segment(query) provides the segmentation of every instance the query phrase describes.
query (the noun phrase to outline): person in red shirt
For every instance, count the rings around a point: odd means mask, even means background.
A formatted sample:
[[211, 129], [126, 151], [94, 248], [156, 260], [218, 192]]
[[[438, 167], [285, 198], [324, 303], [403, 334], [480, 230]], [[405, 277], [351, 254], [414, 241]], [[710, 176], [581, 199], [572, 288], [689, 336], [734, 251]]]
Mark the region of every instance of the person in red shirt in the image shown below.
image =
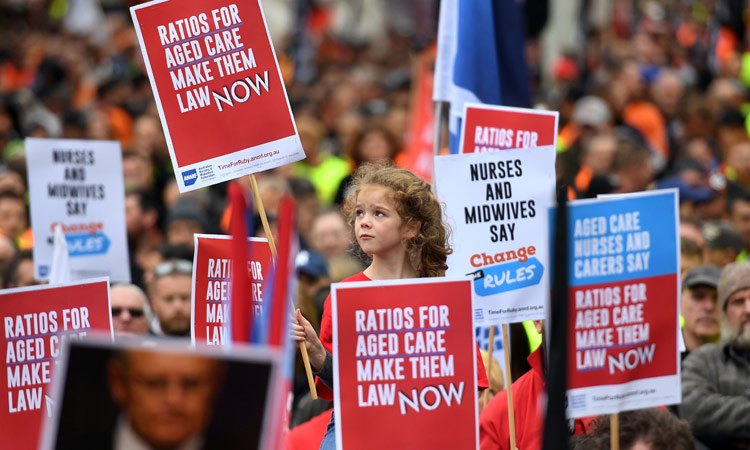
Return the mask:
[[[532, 368], [519, 378], [511, 385], [513, 401], [516, 435], [516, 447], [520, 449], [541, 449], [543, 436], [544, 418], [543, 395], [545, 391], [545, 377], [543, 369], [543, 344], [526, 358]], [[480, 450], [511, 450], [509, 437], [507, 389], [497, 394], [484, 409], [480, 416]], [[535, 321], [537, 331], [541, 332], [541, 321]]]
[[[546, 386], [546, 376], [544, 342], [537, 349], [528, 356], [527, 360], [531, 366], [530, 370], [520, 377], [511, 385], [514, 413], [516, 437], [516, 449], [537, 450], [542, 448], [545, 409], [543, 404]], [[482, 411], [480, 417], [480, 450], [515, 450], [510, 448], [509, 433], [507, 389], [497, 394]], [[575, 434], [584, 434], [589, 427], [589, 423], [593, 418], [589, 417], [582, 419], [578, 419], [572, 424]], [[534, 321], [537, 332], [542, 333], [543, 321]]]
[[[442, 219], [442, 208], [430, 189], [430, 185], [407, 170], [378, 165], [365, 164], [358, 169], [352, 182], [352, 190], [343, 207], [343, 211], [354, 231], [358, 246], [366, 254], [372, 257], [372, 262], [364, 271], [342, 281], [346, 282], [443, 276], [447, 268], [446, 259], [451, 250], [447, 245], [447, 231]], [[296, 310], [297, 323], [291, 325], [292, 336], [299, 342], [305, 342], [312, 367], [317, 372], [316, 385], [319, 397], [328, 400], [332, 399], [333, 373], [332, 356], [332, 331], [331, 300], [329, 295], [325, 302], [319, 339], [310, 323]], [[320, 450], [335, 449], [335, 426], [333, 414]], [[480, 352], [477, 346], [477, 363], [478, 385], [480, 389], [486, 388], [488, 384]]]

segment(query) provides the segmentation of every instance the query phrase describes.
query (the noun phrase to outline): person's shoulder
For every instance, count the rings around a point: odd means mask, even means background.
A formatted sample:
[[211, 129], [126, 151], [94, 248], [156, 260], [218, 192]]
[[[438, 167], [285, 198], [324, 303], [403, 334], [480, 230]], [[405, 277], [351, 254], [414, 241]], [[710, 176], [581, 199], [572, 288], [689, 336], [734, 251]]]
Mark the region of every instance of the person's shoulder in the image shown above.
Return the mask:
[[360, 272], [343, 280], [340, 282], [351, 282], [368, 281], [372, 281], [363, 273], [365, 272]]
[[307, 421], [291, 429], [285, 437], [285, 444], [289, 450], [306, 449], [317, 449], [326, 432], [327, 426], [331, 419], [331, 409], [328, 409]]
[[720, 359], [724, 353], [725, 345], [723, 344], [711, 343], [707, 343], [692, 351], [686, 356], [683, 362], [683, 368], [695, 367], [698, 368], [704, 368], [707, 363]]
[[502, 429], [504, 424], [507, 425], [507, 414], [508, 410], [507, 399], [507, 390], [504, 389], [493, 396], [479, 415], [480, 426], [483, 428], [490, 427], [494, 429]]
[[704, 358], [721, 354], [723, 353], [726, 344], [712, 343], [707, 343], [702, 345], [694, 351], [691, 351], [687, 358], [695, 357], [696, 358]]

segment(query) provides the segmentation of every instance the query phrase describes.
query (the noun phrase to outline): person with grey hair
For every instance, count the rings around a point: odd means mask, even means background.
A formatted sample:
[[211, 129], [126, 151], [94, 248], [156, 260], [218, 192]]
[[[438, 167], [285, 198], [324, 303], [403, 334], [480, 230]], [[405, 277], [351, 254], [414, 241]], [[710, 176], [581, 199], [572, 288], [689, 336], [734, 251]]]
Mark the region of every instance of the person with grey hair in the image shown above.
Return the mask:
[[750, 261], [728, 264], [723, 270], [718, 285], [718, 305], [722, 315], [722, 342], [718, 344], [705, 344], [690, 354], [683, 363], [682, 380], [682, 391], [683, 401], [679, 408], [680, 415], [690, 423], [694, 436], [708, 446], [715, 449], [750, 448], [750, 362]]
[[149, 329], [149, 325], [152, 315], [146, 294], [136, 285], [128, 283], [121, 283], [112, 286], [110, 292], [111, 309], [113, 330], [117, 336], [139, 334], [148, 334]]

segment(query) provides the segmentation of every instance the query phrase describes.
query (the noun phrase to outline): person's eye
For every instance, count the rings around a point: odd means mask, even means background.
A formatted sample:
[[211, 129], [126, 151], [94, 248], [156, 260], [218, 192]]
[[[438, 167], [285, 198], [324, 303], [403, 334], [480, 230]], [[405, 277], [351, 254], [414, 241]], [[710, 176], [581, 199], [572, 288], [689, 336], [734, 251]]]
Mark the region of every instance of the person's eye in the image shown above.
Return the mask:
[[382, 211], [376, 211], [375, 215], [378, 216], [385, 216], [385, 213]]
[[187, 391], [195, 389], [201, 385], [201, 381], [200, 380], [192, 379], [185, 379], [187, 380], [183, 380], [183, 389]]
[[153, 390], [158, 390], [163, 389], [166, 385], [166, 381], [162, 379], [147, 379], [149, 378], [140, 380], [142, 384], [146, 389]]
[[356, 209], [358, 210], [355, 210], [355, 216], [360, 217], [364, 214], [363, 210], [359, 209]]

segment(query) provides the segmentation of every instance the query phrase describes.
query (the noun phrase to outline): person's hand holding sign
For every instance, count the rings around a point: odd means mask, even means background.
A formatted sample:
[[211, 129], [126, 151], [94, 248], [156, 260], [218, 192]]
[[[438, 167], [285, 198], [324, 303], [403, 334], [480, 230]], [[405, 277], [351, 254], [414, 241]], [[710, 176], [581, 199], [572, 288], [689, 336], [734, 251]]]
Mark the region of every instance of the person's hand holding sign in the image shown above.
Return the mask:
[[308, 353], [311, 365], [316, 371], [320, 371], [325, 361], [326, 355], [326, 351], [319, 339], [314, 329], [310, 323], [301, 313], [298, 308], [295, 312], [296, 316], [291, 323], [290, 329], [292, 338], [297, 342], [304, 342]]

